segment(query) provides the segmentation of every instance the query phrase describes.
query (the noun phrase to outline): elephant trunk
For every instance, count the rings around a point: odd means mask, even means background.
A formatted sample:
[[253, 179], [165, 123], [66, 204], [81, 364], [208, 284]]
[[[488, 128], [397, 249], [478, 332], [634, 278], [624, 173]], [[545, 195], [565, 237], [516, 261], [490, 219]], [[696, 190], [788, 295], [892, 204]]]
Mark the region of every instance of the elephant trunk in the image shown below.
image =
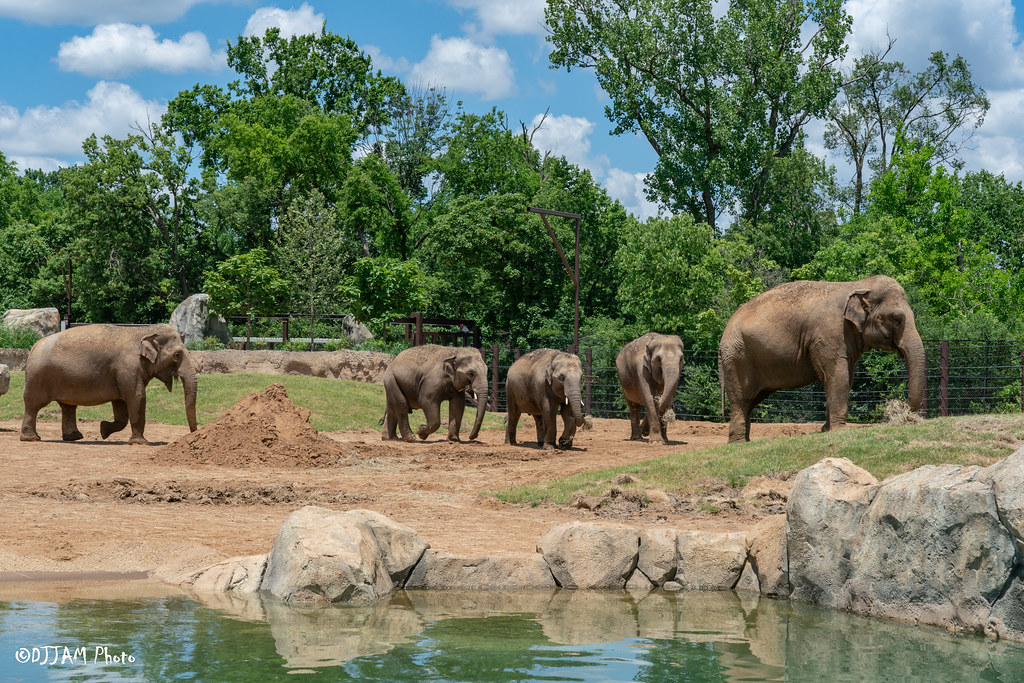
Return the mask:
[[197, 387], [197, 374], [194, 366], [189, 357], [185, 354], [177, 371], [183, 386], [186, 415], [190, 431], [193, 432], [197, 430], [196, 409]]
[[565, 397], [571, 410], [575, 423], [576, 427], [582, 427], [584, 423], [583, 412], [583, 405], [581, 397], [581, 390], [578, 382], [564, 385], [565, 393]]
[[664, 415], [671, 407], [674, 402], [681, 374], [678, 364], [671, 367], [663, 369], [663, 390], [658, 407], [658, 415]]
[[472, 440], [477, 438], [481, 428], [487, 408], [488, 394], [488, 385], [485, 373], [477, 376], [473, 384], [473, 390], [476, 394], [477, 405], [476, 408], [477, 412], [475, 421], [469, 437]]
[[912, 325], [908, 325], [898, 348], [901, 355], [907, 363], [908, 383], [908, 402], [912, 411], [917, 413], [920, 409], [926, 395], [927, 383], [927, 363], [923, 343], [920, 336]]

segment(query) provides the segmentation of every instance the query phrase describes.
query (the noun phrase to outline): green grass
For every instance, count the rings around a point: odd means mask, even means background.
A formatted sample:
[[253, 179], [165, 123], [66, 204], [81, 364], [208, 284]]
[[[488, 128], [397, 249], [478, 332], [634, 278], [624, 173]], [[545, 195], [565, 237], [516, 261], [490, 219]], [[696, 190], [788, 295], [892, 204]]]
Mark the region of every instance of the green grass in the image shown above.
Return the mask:
[[593, 496], [606, 494], [613, 485], [611, 480], [619, 475], [631, 474], [642, 480], [642, 486], [684, 495], [698, 494], [717, 485], [743, 486], [751, 477], [776, 475], [798, 471], [825, 457], [845, 457], [880, 479], [928, 464], [986, 465], [1010, 454], [1018, 443], [1024, 440], [1024, 416], [1017, 414], [932, 419], [918, 424], [899, 426], [872, 425], [829, 432], [759, 440], [743, 444], [725, 445], [703, 450], [685, 452], [636, 464], [583, 473], [538, 484], [508, 489], [491, 494], [506, 502], [535, 505], [541, 503], [568, 504], [575, 495]]
[[[200, 425], [213, 421], [247, 394], [264, 390], [273, 383], [283, 383], [292, 402], [311, 411], [311, 422], [317, 430], [330, 431], [364, 428], [380, 429], [378, 422], [384, 413], [385, 399], [383, 386], [355, 381], [317, 378], [304, 376], [233, 373], [232, 374], [200, 375], [197, 402], [197, 420]], [[181, 384], [176, 381], [173, 393], [169, 393], [161, 382], [156, 379], [147, 386], [147, 421], [176, 425], [186, 424]], [[9, 393], [0, 397], [0, 419], [20, 419], [23, 411], [22, 393], [24, 382], [24, 372], [11, 372], [11, 384]], [[98, 406], [78, 408], [78, 417], [93, 420], [108, 420], [112, 417], [109, 403]], [[40, 413], [40, 419], [60, 420], [60, 408], [54, 402]], [[468, 407], [463, 419], [463, 432], [468, 434], [476, 415], [474, 408]], [[489, 415], [485, 416], [484, 429], [502, 428], [502, 416]], [[411, 417], [414, 430], [422, 419], [422, 412], [416, 411]], [[442, 404], [442, 431], [446, 430], [447, 404]]]

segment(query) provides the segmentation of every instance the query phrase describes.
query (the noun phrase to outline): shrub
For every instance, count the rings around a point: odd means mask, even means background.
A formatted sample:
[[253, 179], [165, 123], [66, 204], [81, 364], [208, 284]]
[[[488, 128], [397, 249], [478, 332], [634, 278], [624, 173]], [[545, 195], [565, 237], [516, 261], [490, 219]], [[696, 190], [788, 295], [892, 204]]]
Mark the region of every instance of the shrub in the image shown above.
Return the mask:
[[30, 349], [39, 338], [37, 334], [29, 330], [8, 327], [7, 325], [0, 325], [0, 348], [23, 349]]

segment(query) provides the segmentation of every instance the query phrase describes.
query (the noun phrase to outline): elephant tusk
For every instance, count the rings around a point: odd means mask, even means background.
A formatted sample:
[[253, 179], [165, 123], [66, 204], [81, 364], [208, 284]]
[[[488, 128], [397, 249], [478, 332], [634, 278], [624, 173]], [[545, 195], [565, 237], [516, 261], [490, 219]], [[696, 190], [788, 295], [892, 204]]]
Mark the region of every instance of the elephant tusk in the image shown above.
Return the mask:
[[565, 399], [565, 405], [568, 406], [569, 404], [569, 400], [567, 396]]
[[478, 401], [477, 400], [477, 395], [475, 391], [472, 391], [471, 393], [471, 397], [474, 402]]

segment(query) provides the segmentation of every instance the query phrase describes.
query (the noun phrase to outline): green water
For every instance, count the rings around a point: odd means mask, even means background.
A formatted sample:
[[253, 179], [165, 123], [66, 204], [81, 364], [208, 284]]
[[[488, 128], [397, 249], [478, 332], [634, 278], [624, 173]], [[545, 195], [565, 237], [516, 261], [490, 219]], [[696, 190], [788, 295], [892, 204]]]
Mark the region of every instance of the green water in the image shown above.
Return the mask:
[[127, 599], [68, 598], [0, 601], [0, 680], [147, 681], [510, 681], [639, 681], [651, 683], [685, 681], [1024, 681], [1024, 646], [868, 618], [734, 593], [652, 593], [640, 599], [621, 593], [563, 591], [523, 594], [404, 592], [378, 608], [298, 609], [259, 599], [204, 598], [202, 602], [177, 594]]

